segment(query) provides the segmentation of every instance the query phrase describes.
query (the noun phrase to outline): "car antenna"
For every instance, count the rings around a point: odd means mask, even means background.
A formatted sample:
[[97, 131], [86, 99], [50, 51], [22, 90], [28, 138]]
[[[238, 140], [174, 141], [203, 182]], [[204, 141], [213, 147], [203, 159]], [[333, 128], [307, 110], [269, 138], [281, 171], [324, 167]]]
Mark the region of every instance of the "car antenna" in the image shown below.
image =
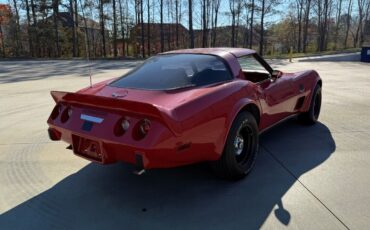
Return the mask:
[[[89, 74], [90, 88], [92, 88], [92, 73], [91, 69], [90, 52], [90, 48], [88, 40], [89, 39], [88, 36], [89, 36], [88, 32], [87, 23], [84, 11], [83, 9], [81, 0], [79, 0], [82, 11], [82, 17], [84, 22], [85, 36], [85, 46], [86, 56], [88, 63]], [[78, 21], [78, 15], [77, 18], [73, 19]], [[76, 3], [77, 5], [77, 2]]]

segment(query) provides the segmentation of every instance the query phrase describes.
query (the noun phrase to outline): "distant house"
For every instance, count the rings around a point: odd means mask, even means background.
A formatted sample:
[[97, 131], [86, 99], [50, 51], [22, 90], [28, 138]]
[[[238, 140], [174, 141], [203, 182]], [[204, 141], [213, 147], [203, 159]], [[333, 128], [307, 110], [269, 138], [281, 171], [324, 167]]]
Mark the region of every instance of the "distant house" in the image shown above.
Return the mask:
[[[216, 36], [215, 41], [215, 46], [222, 47], [226, 46], [227, 47], [231, 46], [232, 30], [232, 26], [228, 25], [226, 26], [221, 26], [214, 28], [215, 29], [210, 28], [207, 30], [208, 34], [207, 35], [208, 43], [207, 41], [208, 46], [211, 46], [212, 34], [214, 30]], [[248, 46], [247, 42], [250, 43], [245, 39], [247, 38], [246, 33], [249, 34], [249, 30], [247, 27], [239, 25], [238, 27], [236, 24], [234, 28], [235, 32], [235, 45], [238, 47], [244, 47]], [[202, 47], [203, 41], [203, 30], [194, 30], [195, 46], [196, 47]], [[257, 35], [254, 31], [254, 40], [256, 39]], [[252, 43], [254, 44], [257, 42], [255, 41]]]
[[[164, 51], [178, 49], [187, 47], [189, 43], [188, 41], [189, 33], [187, 29], [181, 24], [171, 23], [163, 23], [163, 29]], [[144, 50], [147, 56], [150, 52], [150, 56], [151, 55], [161, 52], [161, 23], [144, 23]], [[137, 24], [130, 30], [130, 41], [132, 45], [135, 54], [140, 55], [142, 50], [141, 43], [141, 24]], [[147, 30], [149, 24], [150, 32], [149, 37]], [[150, 51], [148, 51], [148, 40], [150, 43]], [[176, 27], [178, 30], [178, 35], [176, 32]]]
[[[102, 52], [102, 40], [100, 24], [97, 22], [89, 18], [83, 17], [81, 15], [77, 15], [77, 21], [78, 27], [77, 32], [79, 41], [79, 45], [80, 49], [85, 50], [85, 35], [87, 34], [87, 40], [89, 47], [90, 45], [91, 56], [101, 56]], [[61, 33], [61, 40], [62, 46], [66, 54], [70, 54], [71, 52], [72, 37], [74, 24], [74, 18], [70, 12], [60, 12], [57, 16], [58, 26]], [[46, 24], [53, 25], [54, 21], [53, 14], [44, 21], [38, 24]], [[106, 40], [106, 50], [109, 54], [109, 30], [105, 30]]]

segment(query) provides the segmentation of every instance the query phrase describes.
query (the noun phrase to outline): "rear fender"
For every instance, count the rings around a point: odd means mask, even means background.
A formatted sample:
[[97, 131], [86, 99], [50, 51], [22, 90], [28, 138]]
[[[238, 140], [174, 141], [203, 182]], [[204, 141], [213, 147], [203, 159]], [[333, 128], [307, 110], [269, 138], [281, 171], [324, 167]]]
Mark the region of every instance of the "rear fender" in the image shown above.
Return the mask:
[[221, 137], [221, 140], [220, 140], [223, 144], [219, 146], [222, 146], [222, 149], [218, 149], [217, 152], [219, 152], [221, 157], [221, 155], [224, 147], [226, 143], [229, 132], [233, 123], [233, 122], [237, 116], [243, 109], [245, 107], [251, 104], [256, 105], [260, 112], [261, 110], [259, 104], [252, 100], [248, 98], [242, 98], [234, 105], [231, 111], [228, 116], [227, 123], [225, 124], [226, 128], [224, 133]]

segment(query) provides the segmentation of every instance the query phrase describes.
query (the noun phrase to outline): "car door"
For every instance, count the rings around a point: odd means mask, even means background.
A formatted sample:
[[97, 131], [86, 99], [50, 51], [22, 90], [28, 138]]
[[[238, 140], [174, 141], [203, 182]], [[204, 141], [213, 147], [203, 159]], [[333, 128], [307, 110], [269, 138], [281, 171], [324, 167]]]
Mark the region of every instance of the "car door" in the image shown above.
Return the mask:
[[261, 110], [262, 114], [260, 124], [260, 129], [264, 129], [292, 114], [294, 109], [295, 93], [292, 86], [292, 80], [288, 75], [282, 74], [280, 76], [272, 78], [271, 76], [273, 71], [271, 67], [260, 57], [256, 54], [254, 55], [250, 55], [243, 57], [237, 58], [241, 66], [242, 70], [251, 71], [265, 72], [267, 76], [260, 81], [255, 83], [257, 87], [257, 92], [262, 111]]

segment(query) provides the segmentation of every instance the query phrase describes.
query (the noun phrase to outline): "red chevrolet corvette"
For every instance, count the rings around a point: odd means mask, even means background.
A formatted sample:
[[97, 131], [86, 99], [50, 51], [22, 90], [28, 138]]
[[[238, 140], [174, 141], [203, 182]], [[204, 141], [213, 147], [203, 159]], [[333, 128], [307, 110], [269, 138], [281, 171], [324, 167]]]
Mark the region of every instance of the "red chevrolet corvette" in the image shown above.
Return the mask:
[[51, 140], [62, 140], [68, 143], [75, 154], [89, 160], [105, 164], [120, 161], [127, 162], [135, 165], [139, 174], [146, 169], [172, 167], [205, 161], [209, 161], [217, 174], [225, 178], [234, 179], [241, 178], [248, 174], [253, 166], [258, 152], [259, 134], [283, 120], [296, 115], [302, 123], [315, 124], [320, 114], [322, 82], [317, 72], [311, 70], [294, 73], [285, 73], [273, 69], [253, 50], [238, 48], [208, 48], [179, 50], [163, 53], [148, 59], [142, 64], [121, 77], [96, 84], [75, 93], [52, 91], [51, 94], [56, 104], [47, 122], [49, 126], [48, 132]]

